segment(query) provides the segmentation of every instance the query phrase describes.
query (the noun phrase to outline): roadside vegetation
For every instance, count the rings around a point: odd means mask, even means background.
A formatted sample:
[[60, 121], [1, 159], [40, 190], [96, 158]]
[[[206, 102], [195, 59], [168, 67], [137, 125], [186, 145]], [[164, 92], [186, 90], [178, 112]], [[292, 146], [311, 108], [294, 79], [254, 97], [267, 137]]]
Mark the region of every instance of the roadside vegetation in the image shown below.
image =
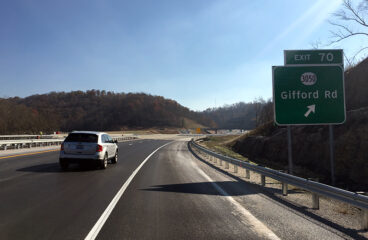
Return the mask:
[[201, 145], [213, 151], [221, 154], [227, 156], [249, 162], [249, 159], [243, 156], [229, 148], [228, 144], [239, 138], [239, 135], [230, 135], [226, 136], [210, 136], [201, 139], [197, 142]]
[[[203, 146], [211, 150], [220, 154], [241, 160], [246, 161], [253, 164], [262, 166], [270, 168], [277, 170], [281, 170], [286, 172], [288, 167], [287, 164], [285, 166], [285, 162], [273, 161], [273, 159], [263, 158], [249, 158], [239, 153], [239, 151], [234, 147], [234, 143], [239, 141], [250, 136], [255, 136], [259, 133], [257, 129], [253, 130], [248, 133], [241, 136], [237, 135], [221, 136], [210, 136], [199, 140], [198, 143]], [[324, 179], [324, 176], [313, 171], [307, 168], [300, 166], [296, 166], [295, 169], [297, 175], [306, 178], [320, 179]], [[266, 125], [262, 125], [261, 129], [265, 129]]]

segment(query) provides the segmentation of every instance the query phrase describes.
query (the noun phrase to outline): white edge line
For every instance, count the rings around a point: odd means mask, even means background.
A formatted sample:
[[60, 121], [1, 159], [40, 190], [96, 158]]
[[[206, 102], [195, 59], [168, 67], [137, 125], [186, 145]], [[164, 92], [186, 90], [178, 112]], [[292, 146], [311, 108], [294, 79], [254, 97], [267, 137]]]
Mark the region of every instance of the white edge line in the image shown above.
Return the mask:
[[174, 141], [172, 141], [161, 146], [155, 150], [149, 155], [146, 158], [133, 172], [120, 189], [110, 203], [88, 234], [85, 238], [85, 240], [94, 240], [97, 236], [104, 225], [104, 224], [110, 215], [116, 205], [125, 191], [129, 185], [130, 183], [138, 172], [149, 159], [149, 158], [159, 150], [169, 144], [173, 142]]
[[271, 230], [246, 209], [231, 196], [222, 188], [217, 184], [215, 183], [213, 179], [209, 176], [202, 170], [198, 167], [195, 169], [207, 180], [212, 184], [214, 188], [230, 202], [238, 211], [240, 213], [247, 219], [248, 225], [247, 223], [248, 228], [255, 233], [260, 235], [260, 238], [264, 239], [275, 240], [280, 240], [280, 238]]

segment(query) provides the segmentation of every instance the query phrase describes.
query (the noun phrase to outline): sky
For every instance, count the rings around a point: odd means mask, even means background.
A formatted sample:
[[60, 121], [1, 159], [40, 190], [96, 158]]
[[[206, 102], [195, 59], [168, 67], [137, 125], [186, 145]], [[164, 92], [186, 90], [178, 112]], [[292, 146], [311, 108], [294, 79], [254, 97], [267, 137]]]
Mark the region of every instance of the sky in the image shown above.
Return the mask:
[[117, 92], [142, 92], [175, 100], [185, 106], [197, 111], [239, 102], [250, 102], [260, 97], [268, 100], [272, 95], [272, 76], [271, 67], [275, 65], [283, 65], [283, 49], [311, 49], [318, 41], [321, 48], [342, 48], [347, 55], [352, 55], [364, 42], [361, 37], [328, 46], [333, 28], [327, 21], [333, 19], [332, 14], [341, 7], [342, 0], [256, 0], [137, 0], [133, 1], [113, 0], [2, 0], [0, 4], [0, 97], [4, 98], [17, 96], [22, 97], [54, 91], [67, 91], [96, 89]]

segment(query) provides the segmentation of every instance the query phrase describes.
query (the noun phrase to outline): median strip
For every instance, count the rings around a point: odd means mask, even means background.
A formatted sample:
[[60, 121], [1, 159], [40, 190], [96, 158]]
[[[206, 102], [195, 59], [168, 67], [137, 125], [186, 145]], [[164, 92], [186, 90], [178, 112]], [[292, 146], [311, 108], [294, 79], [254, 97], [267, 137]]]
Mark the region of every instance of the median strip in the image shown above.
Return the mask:
[[0, 157], [0, 159], [12, 158], [21, 156], [25, 156], [38, 154], [50, 152], [58, 151], [61, 149], [57, 148], [59, 149], [48, 150], [35, 152], [20, 154], [13, 155]]

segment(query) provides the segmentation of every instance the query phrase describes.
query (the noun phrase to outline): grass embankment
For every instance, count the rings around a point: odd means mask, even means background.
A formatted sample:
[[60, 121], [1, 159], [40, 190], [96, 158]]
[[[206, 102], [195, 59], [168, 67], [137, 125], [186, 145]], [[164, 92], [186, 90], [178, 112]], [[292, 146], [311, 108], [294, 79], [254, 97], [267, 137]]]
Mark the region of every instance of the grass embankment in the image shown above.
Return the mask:
[[240, 137], [238, 136], [240, 135], [231, 135], [227, 136], [210, 136], [205, 138], [198, 142], [199, 144], [220, 154], [234, 158], [245, 161], [250, 162], [249, 159], [233, 151], [228, 145], [231, 142]]
[[[272, 122], [268, 122], [228, 143], [227, 147], [240, 154], [244, 154], [259, 165], [273, 169], [287, 172], [289, 168], [288, 163], [286, 133], [286, 129], [278, 127]], [[327, 138], [326, 129], [319, 126], [314, 126], [310, 127], [293, 127], [293, 174], [300, 177], [319, 181], [330, 185], [329, 158], [329, 149], [326, 141], [321, 141]], [[320, 169], [327, 166], [328, 170], [323, 172]], [[312, 155], [307, 155], [306, 152], [313, 153]], [[323, 151], [324, 155], [318, 156]], [[302, 149], [301, 146], [309, 146]], [[315, 159], [319, 159], [313, 163], [312, 163]], [[321, 128], [324, 132], [320, 132]], [[317, 137], [321, 136], [315, 140]]]
[[[240, 135], [220, 136], [213, 136], [207, 137], [201, 140], [199, 144], [220, 154], [248, 162], [257, 165], [277, 170], [283, 170], [287, 172], [288, 166], [283, 163], [279, 162], [275, 162], [271, 160], [265, 159], [254, 159], [250, 160], [246, 157], [232, 150], [232, 146], [235, 141], [244, 138], [248, 136], [255, 136], [261, 132], [265, 132], [271, 131], [265, 127], [265, 129], [259, 129], [251, 131], [249, 133], [239, 136]], [[314, 172], [306, 168], [299, 166], [294, 166], [294, 171], [298, 176], [306, 178], [319, 179], [323, 179], [322, 175], [314, 173]]]

